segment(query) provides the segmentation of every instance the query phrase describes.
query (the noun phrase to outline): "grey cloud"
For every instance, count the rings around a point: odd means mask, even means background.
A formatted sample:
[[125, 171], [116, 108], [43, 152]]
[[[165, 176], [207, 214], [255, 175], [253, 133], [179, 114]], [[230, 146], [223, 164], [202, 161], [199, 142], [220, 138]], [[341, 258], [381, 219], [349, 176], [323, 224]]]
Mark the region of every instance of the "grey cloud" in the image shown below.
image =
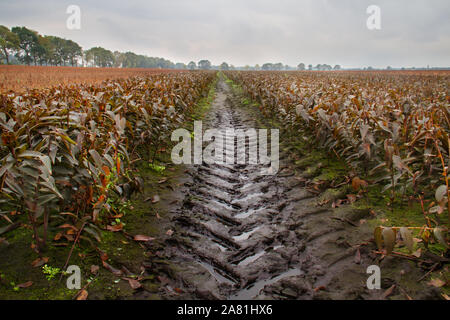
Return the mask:
[[[163, 56], [172, 60], [185, 62], [207, 58], [216, 64], [226, 61], [236, 65], [240, 65], [279, 61], [292, 65], [302, 62], [314, 64], [320, 63], [339, 64], [346, 66], [424, 66], [428, 65], [450, 66], [450, 22], [448, 18], [450, 11], [448, 0], [338, 0], [223, 0], [111, 1], [102, 0], [98, 1], [77, 0], [65, 1], [48, 0], [34, 1], [17, 0], [0, 2], [0, 23], [10, 26], [25, 25], [44, 34], [51, 34], [73, 39], [86, 48], [98, 45], [114, 50], [129, 51], [155, 56]], [[70, 4], [78, 4], [82, 10], [82, 31], [70, 31], [65, 28], [66, 8]], [[382, 30], [370, 31], [365, 27], [367, 18], [366, 9], [370, 4], [380, 5], [382, 12]]]

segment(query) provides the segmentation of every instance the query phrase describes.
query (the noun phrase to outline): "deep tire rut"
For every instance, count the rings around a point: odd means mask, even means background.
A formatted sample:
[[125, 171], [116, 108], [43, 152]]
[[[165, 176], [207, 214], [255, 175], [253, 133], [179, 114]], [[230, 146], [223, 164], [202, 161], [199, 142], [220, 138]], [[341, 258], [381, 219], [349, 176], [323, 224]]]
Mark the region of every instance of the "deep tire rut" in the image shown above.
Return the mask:
[[[199, 287], [206, 284], [205, 290], [218, 298], [227, 299], [254, 299], [265, 284], [302, 274], [297, 262], [282, 252], [297, 251], [297, 248], [285, 243], [280, 235], [280, 227], [277, 223], [279, 200], [284, 198], [284, 194], [288, 191], [279, 177], [270, 175], [261, 175], [261, 166], [254, 165], [204, 164], [193, 168], [189, 172], [194, 182], [191, 187], [182, 207], [174, 216], [174, 221], [183, 235], [184, 240], [178, 244], [180, 254], [177, 260], [181, 262], [186, 261], [197, 263], [197, 267], [208, 272], [206, 282], [198, 283]], [[227, 142], [225, 128], [246, 129], [255, 127], [254, 120], [237, 108], [233, 107], [230, 90], [225, 82], [221, 81], [218, 84], [217, 96], [207, 117], [204, 122], [208, 128], [218, 128], [223, 132], [224, 152], [230, 149], [236, 154], [235, 145]], [[179, 275], [188, 281], [193, 279], [189, 270], [184, 277], [182, 270]], [[249, 141], [246, 141], [246, 150], [249, 150]]]
[[[280, 150], [280, 169], [276, 175], [261, 175], [261, 166], [249, 165], [191, 165], [187, 172], [190, 178], [184, 185], [185, 199], [173, 212], [171, 226], [174, 232], [159, 248], [158, 258], [163, 258], [171, 263], [161, 265], [154, 261], [151, 267], [167, 274], [161, 296], [168, 299], [312, 299], [372, 299], [375, 293], [368, 291], [365, 285], [367, 265], [373, 264], [366, 247], [350, 244], [364, 241], [353, 226], [331, 219], [333, 208], [318, 206], [318, 195], [309, 191], [305, 185], [305, 181], [294, 172], [287, 154]], [[232, 92], [223, 78], [217, 84], [216, 97], [203, 124], [203, 128], [236, 129], [258, 128], [252, 115]], [[354, 257], [357, 249], [361, 260], [355, 264]], [[225, 149], [235, 146], [225, 143]], [[364, 218], [364, 214], [357, 213], [358, 218]], [[356, 214], [351, 211], [349, 217]]]

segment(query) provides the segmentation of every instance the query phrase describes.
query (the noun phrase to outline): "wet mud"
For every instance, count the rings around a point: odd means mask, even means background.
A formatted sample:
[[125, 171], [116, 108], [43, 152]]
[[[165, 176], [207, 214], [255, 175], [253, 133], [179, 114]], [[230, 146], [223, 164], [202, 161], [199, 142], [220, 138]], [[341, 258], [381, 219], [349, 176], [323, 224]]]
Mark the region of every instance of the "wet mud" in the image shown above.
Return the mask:
[[[305, 176], [294, 167], [288, 153], [280, 150], [280, 169], [275, 175], [261, 175], [261, 167], [257, 165], [230, 165], [206, 164], [189, 166], [181, 186], [176, 190], [179, 200], [172, 203], [166, 229], [173, 230], [162, 239], [147, 244], [151, 255], [146, 267], [160, 274], [161, 289], [159, 295], [165, 299], [381, 299], [385, 290], [396, 284], [395, 290], [391, 293], [390, 298], [405, 299], [409, 296], [418, 299], [436, 298], [438, 294], [417, 281], [422, 274], [413, 262], [387, 257], [380, 261], [371, 252], [375, 249], [371, 241], [372, 229], [366, 224], [359, 226], [360, 219], [370, 219], [368, 210], [346, 207], [334, 208], [318, 205], [320, 196], [306, 187]], [[243, 106], [223, 78], [217, 84], [216, 96], [203, 123], [204, 128], [230, 128], [239, 129], [256, 128], [255, 115]], [[370, 290], [366, 288], [367, 266], [375, 264], [380, 265], [382, 272], [382, 290]], [[232, 143], [225, 143], [225, 149], [235, 147]]]

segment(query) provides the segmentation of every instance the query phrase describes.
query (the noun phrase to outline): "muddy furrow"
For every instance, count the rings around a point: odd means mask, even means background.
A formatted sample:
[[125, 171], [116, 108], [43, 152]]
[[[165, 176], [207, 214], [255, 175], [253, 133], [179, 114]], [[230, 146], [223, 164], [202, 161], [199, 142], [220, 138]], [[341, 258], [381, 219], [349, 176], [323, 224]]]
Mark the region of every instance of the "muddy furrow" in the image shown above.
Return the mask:
[[[185, 185], [183, 202], [172, 213], [172, 226], [174, 233], [160, 248], [163, 252], [162, 257], [168, 260], [171, 267], [157, 266], [159, 270], [167, 274], [165, 290], [161, 294], [163, 298], [214, 299], [305, 299], [318, 298], [345, 299], [374, 298], [374, 294], [365, 288], [366, 267], [373, 263], [368, 255], [369, 249], [353, 244], [364, 241], [355, 231], [355, 227], [342, 221], [362, 219], [366, 213], [350, 211], [345, 215], [345, 219], [329, 219], [335, 215], [334, 209], [318, 206], [318, 195], [307, 190], [304, 180], [293, 171], [288, 156], [280, 151], [280, 169], [276, 175], [261, 175], [261, 166], [252, 165], [206, 164], [189, 167], [190, 182]], [[257, 128], [254, 117], [240, 103], [223, 79], [218, 82], [216, 97], [203, 124], [204, 128], [235, 129]], [[235, 145], [225, 142], [225, 149], [233, 149]], [[158, 263], [153, 263], [151, 267], [155, 269]], [[359, 260], [355, 264], [355, 253]]]
[[[278, 224], [280, 200], [285, 199], [286, 188], [279, 177], [261, 175], [261, 166], [256, 165], [205, 164], [191, 168], [189, 173], [192, 177], [192, 184], [181, 208], [174, 213], [174, 221], [179, 239], [176, 243], [176, 255], [171, 258], [179, 263], [177, 275], [183, 282], [185, 287], [195, 287], [194, 296], [207, 292], [210, 296], [223, 299], [254, 299], [264, 286], [276, 281], [301, 274], [298, 262], [291, 258], [293, 252], [297, 252], [298, 248], [285, 244], [283, 235], [290, 231], [284, 229]], [[251, 118], [233, 105], [230, 90], [224, 81], [219, 81], [216, 98], [209, 114], [204, 122], [204, 127], [221, 129], [225, 153], [230, 150], [237, 156], [234, 143], [228, 140], [225, 129], [243, 129], [254, 128], [255, 124]], [[246, 150], [253, 146], [246, 140]]]

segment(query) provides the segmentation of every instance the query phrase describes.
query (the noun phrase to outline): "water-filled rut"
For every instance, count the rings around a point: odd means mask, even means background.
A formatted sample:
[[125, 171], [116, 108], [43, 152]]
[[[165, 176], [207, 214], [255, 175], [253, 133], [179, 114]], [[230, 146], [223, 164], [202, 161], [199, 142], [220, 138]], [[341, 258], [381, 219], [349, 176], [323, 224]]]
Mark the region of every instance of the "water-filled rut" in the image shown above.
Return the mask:
[[[193, 183], [181, 209], [173, 216], [184, 241], [178, 244], [181, 248], [179, 259], [188, 263], [180, 268], [187, 268], [186, 277], [191, 277], [192, 268], [198, 268], [197, 272], [207, 271], [205, 280], [198, 284], [200, 291], [202, 286], [218, 298], [239, 299], [254, 299], [264, 286], [282, 279], [302, 274], [297, 261], [287, 258], [286, 252], [298, 251], [292, 245], [284, 243], [284, 239], [279, 237], [280, 227], [277, 221], [278, 207], [287, 190], [278, 177], [271, 175], [261, 175], [261, 169], [271, 165], [203, 164], [190, 169], [190, 174], [193, 178]], [[225, 129], [247, 129], [256, 127], [254, 121], [232, 105], [230, 89], [225, 82], [219, 81], [217, 95], [210, 112], [204, 121], [204, 127], [220, 129], [224, 143], [224, 155], [231, 150], [237, 160], [236, 142], [228, 137]], [[252, 147], [248, 138], [246, 144], [246, 152]], [[194, 260], [198, 264], [190, 265]], [[185, 281], [193, 281], [194, 277]]]
[[[318, 206], [318, 195], [307, 188], [305, 179], [295, 171], [287, 153], [281, 150], [279, 171], [273, 175], [261, 175], [261, 165], [200, 164], [188, 166], [188, 180], [182, 186], [183, 199], [171, 212], [171, 228], [174, 232], [162, 243], [150, 243], [150, 248], [157, 252], [148, 268], [166, 274], [162, 279], [161, 297], [169, 299], [183, 298], [192, 299], [300, 299], [323, 298], [340, 299], [373, 298], [375, 293], [365, 287], [367, 265], [373, 264], [366, 246], [359, 244], [369, 239], [361, 239], [354, 226], [344, 222], [352, 217], [363, 218], [360, 212], [349, 211], [345, 219], [329, 219], [336, 214], [330, 206]], [[211, 108], [203, 122], [204, 129], [211, 128], [224, 129], [228, 128], [239, 129], [257, 128], [254, 113], [248, 111], [224, 80], [220, 79]], [[225, 139], [225, 151], [236, 146]], [[355, 253], [359, 260], [355, 262]]]

